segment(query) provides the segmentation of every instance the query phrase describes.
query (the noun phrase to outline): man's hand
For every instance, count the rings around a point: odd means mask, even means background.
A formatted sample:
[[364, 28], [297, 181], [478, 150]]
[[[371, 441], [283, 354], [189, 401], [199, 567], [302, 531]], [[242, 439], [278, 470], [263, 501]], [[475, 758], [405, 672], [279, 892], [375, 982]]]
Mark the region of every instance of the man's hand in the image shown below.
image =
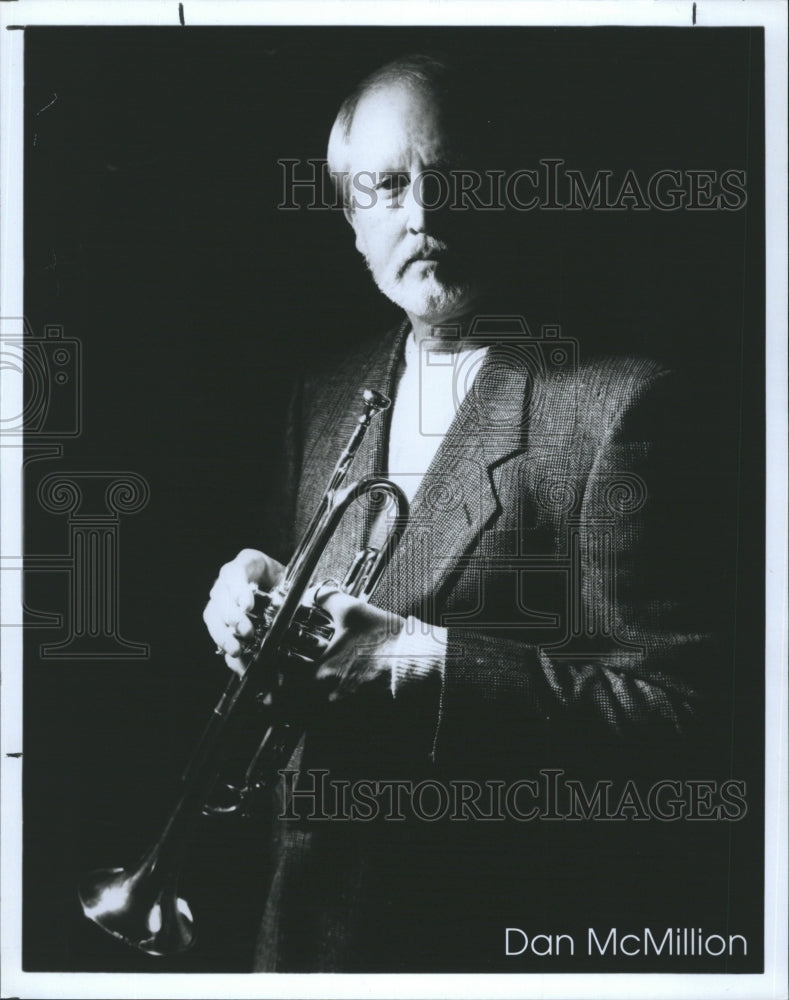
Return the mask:
[[393, 685], [392, 681], [397, 639], [406, 624], [405, 619], [377, 608], [359, 599], [322, 585], [309, 597], [331, 617], [335, 631], [327, 649], [317, 666], [314, 677], [315, 692], [319, 699], [334, 702], [360, 693], [371, 694], [378, 692], [385, 698], [391, 698]]
[[203, 613], [203, 619], [218, 650], [224, 651], [226, 664], [236, 673], [242, 674], [244, 670], [240, 657], [243, 650], [243, 640], [250, 637], [255, 630], [247, 614], [253, 607], [255, 588], [268, 591], [278, 583], [284, 572], [284, 567], [278, 562], [260, 551], [245, 548], [230, 562], [223, 565], [210, 593], [210, 599]]
[[420, 698], [437, 701], [445, 661], [447, 637], [446, 628], [429, 627], [413, 618], [405, 619], [323, 585], [317, 589], [316, 603], [330, 614], [335, 628], [335, 633], [315, 672], [315, 686], [324, 700], [337, 702], [353, 696], [370, 695], [387, 699], [397, 698], [406, 688], [414, 693], [421, 691]]
[[[362, 696], [390, 699], [406, 684], [410, 687], [442, 674], [445, 637], [444, 629], [434, 629], [431, 635], [405, 633], [406, 620], [344, 593], [337, 588], [323, 584], [305, 594], [305, 604], [315, 603], [330, 615], [334, 634], [325, 653], [317, 664], [290, 668], [293, 687], [313, 705]], [[281, 580], [285, 567], [258, 550], [245, 549], [221, 568], [203, 615], [208, 630], [230, 669], [240, 675], [245, 671], [241, 658], [245, 642], [255, 631], [248, 614], [254, 606], [254, 589], [270, 590]]]

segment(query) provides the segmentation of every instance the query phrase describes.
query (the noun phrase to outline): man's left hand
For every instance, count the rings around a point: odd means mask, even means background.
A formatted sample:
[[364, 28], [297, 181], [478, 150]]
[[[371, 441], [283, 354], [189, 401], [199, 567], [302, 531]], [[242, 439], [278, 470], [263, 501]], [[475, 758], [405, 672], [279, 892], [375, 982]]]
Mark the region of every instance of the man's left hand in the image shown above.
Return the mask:
[[319, 698], [334, 702], [363, 693], [391, 697], [394, 666], [392, 656], [395, 652], [397, 639], [406, 624], [405, 619], [375, 607], [360, 599], [323, 585], [316, 592], [315, 603], [331, 616], [335, 631], [332, 639], [315, 672], [314, 683]]

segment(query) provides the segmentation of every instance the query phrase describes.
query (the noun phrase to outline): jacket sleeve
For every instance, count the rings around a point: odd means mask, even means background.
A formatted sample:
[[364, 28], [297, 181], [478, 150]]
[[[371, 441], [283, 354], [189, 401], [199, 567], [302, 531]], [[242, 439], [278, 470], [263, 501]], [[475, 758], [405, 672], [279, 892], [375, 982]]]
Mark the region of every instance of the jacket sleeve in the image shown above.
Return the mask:
[[729, 572], [735, 555], [734, 480], [727, 472], [719, 427], [668, 374], [621, 408], [594, 445], [593, 455], [571, 487], [577, 493], [576, 517], [563, 524], [572, 560], [566, 606], [560, 615], [559, 642], [535, 643], [526, 628], [488, 629], [450, 625], [433, 754], [437, 764], [497, 760], [504, 766], [517, 760], [580, 758], [593, 746], [621, 754], [622, 747], [656, 750], [710, 744], [713, 731], [725, 732], [726, 694], [731, 682], [731, 634], [734, 617], [734, 591]]

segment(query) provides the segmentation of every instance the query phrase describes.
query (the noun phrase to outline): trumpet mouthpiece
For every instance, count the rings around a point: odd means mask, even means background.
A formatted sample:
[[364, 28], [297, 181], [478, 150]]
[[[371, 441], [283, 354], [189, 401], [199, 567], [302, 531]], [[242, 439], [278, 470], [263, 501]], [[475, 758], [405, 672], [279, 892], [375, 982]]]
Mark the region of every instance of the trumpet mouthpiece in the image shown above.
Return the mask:
[[366, 405], [376, 412], [388, 409], [392, 403], [389, 397], [382, 393], [372, 389], [365, 389], [363, 392], [363, 399]]

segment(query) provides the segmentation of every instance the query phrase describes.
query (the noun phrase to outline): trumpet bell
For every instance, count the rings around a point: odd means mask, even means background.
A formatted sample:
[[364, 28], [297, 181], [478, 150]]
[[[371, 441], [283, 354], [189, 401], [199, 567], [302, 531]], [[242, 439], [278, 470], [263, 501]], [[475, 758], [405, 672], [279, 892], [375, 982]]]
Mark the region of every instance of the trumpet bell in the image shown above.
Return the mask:
[[121, 868], [96, 870], [85, 876], [79, 889], [79, 895], [85, 915], [105, 931], [125, 943], [153, 956], [165, 956], [177, 954], [189, 948], [194, 940], [194, 924], [192, 914], [186, 901], [178, 896], [174, 887], [170, 885], [155, 886], [147, 870], [130, 871]]
[[[246, 814], [255, 792], [271, 788], [280, 769], [287, 764], [305, 729], [301, 717], [280, 718], [276, 695], [284, 689], [288, 665], [295, 661], [314, 663], [324, 654], [334, 634], [332, 619], [322, 608], [302, 603], [323, 554], [349, 507], [362, 496], [386, 495], [398, 510], [385, 544], [378, 549], [364, 548], [340, 588], [352, 596], [368, 600], [400, 537], [408, 514], [408, 501], [399, 486], [380, 476], [367, 476], [349, 486], [344, 481], [373, 416], [390, 405], [389, 398], [374, 390], [365, 390], [363, 410], [331, 475], [330, 480], [278, 586], [271, 593], [257, 592], [251, 620], [256, 628], [244, 656], [245, 672], [229, 680], [182, 779], [177, 800], [155, 845], [135, 868], [96, 870], [85, 878], [78, 893], [85, 915], [110, 935], [153, 956], [173, 955], [188, 949], [195, 938], [194, 923], [189, 907], [176, 888], [188, 846], [202, 814]], [[265, 731], [245, 771], [243, 784], [219, 781], [221, 771], [234, 762], [232, 753], [245, 741], [244, 714], [262, 694], [262, 704], [271, 708]], [[211, 800], [212, 790], [218, 786], [226, 793], [217, 805]]]

